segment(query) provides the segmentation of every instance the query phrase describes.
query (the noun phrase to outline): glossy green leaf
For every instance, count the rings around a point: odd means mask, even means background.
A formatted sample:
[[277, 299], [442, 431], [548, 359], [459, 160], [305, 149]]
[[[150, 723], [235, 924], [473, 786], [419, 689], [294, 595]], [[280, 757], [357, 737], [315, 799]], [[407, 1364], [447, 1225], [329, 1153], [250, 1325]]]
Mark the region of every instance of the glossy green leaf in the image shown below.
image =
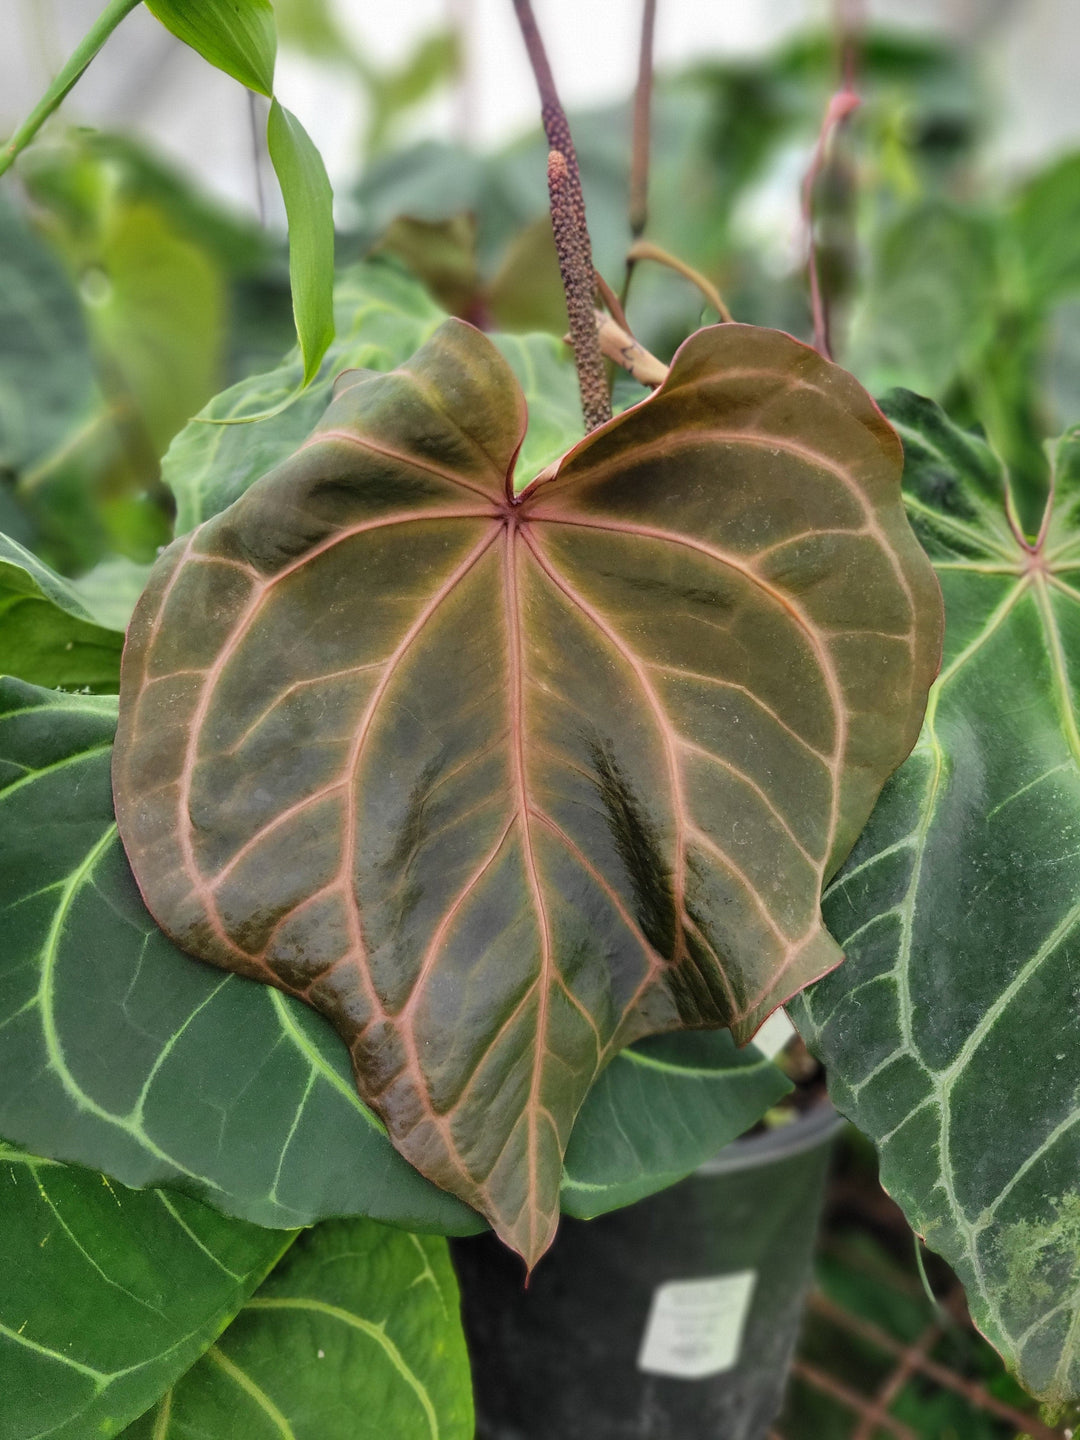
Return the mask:
[[925, 728], [914, 753], [889, 784], [863, 836], [825, 902], [826, 919], [848, 956], [844, 968], [797, 1000], [791, 1016], [827, 1064], [833, 1100], [879, 1145], [882, 1179], [916, 1228], [958, 1270], [975, 1320], [1035, 1394], [1057, 1401], [1080, 1392], [1080, 1053], [1076, 1041], [1080, 931], [1080, 757], [1076, 689], [1080, 658], [1080, 431], [1069, 434], [1057, 450], [1057, 488], [1045, 530], [1033, 548], [1015, 537], [1007, 517], [1003, 468], [981, 439], [957, 430], [932, 403], [898, 391], [887, 407], [905, 442], [910, 515], [932, 556], [943, 587], [948, 620], [944, 669], [931, 694]]
[[7, 1440], [49, 1436], [51, 1440], [108, 1440], [153, 1404], [209, 1347], [292, 1242], [292, 1236], [228, 1219], [183, 1196], [129, 1190], [92, 1171], [43, 1160], [0, 1142], [0, 1372], [3, 1377], [0, 1434]]
[[208, 425], [205, 419], [233, 420], [274, 410], [302, 385], [304, 364], [295, 350], [271, 371], [247, 378], [216, 396], [174, 440], [162, 463], [163, 479], [177, 498], [177, 534], [184, 534], [231, 503], [259, 477], [289, 455], [301, 443], [326, 408], [336, 373], [347, 368], [391, 369], [406, 360], [446, 317], [416, 282], [389, 263], [371, 262], [350, 267], [339, 279], [335, 291], [336, 339], [325, 356], [318, 376], [294, 403], [271, 417], [248, 425]]
[[334, 239], [332, 191], [321, 156], [297, 118], [275, 100], [271, 102], [267, 134], [269, 152], [281, 189], [289, 225], [290, 274], [295, 322], [304, 367], [303, 383], [313, 380], [334, 337]]
[[0, 671], [41, 685], [80, 689], [114, 691], [118, 687], [124, 624], [104, 624], [75, 586], [7, 536], [0, 534]]
[[273, 90], [277, 37], [271, 0], [146, 0], [147, 7], [163, 25], [212, 64], [249, 88], [269, 97]]
[[549, 1244], [557, 1222], [562, 1156], [583, 1097], [614, 1052], [651, 1032], [727, 1024], [746, 1039], [778, 1003], [842, 958], [819, 918], [820, 882], [850, 849], [886, 776], [911, 748], [940, 651], [940, 601], [935, 579], [903, 516], [897, 439], [853, 379], [782, 333], [721, 325], [690, 338], [659, 391], [585, 440], [527, 490], [514, 494], [513, 466], [525, 432], [525, 399], [508, 364], [481, 333], [449, 320], [411, 361], [388, 376], [347, 374], [319, 428], [292, 459], [161, 557], [127, 633], [113, 790], [124, 844], [151, 912], [184, 949], [303, 998], [328, 1014], [350, 1046], [361, 1093], [382, 1113], [397, 1148], [420, 1170], [479, 1209], [532, 1264]]
[[[0, 1131], [53, 1156], [94, 1164], [132, 1185], [172, 1183], [223, 1209], [270, 1226], [303, 1225], [332, 1215], [365, 1213], [407, 1226], [461, 1233], [480, 1227], [477, 1215], [421, 1179], [397, 1154], [357, 1095], [344, 1046], [327, 1022], [296, 1000], [211, 969], [178, 952], [147, 915], [113, 830], [109, 767], [116, 701], [57, 695], [10, 682], [0, 687], [0, 913], [6, 941], [0, 956]], [[564, 1188], [566, 1210], [577, 1215], [613, 1208], [691, 1169], [756, 1120], [787, 1086], [779, 1071], [734, 1048], [727, 1034], [690, 1034], [618, 1054], [586, 1101], [569, 1152]]]
[[473, 1440], [473, 1413], [470, 1374], [460, 1319], [458, 1290], [445, 1241], [392, 1231], [366, 1220], [328, 1222], [303, 1235], [205, 1357], [143, 1418], [124, 1432], [125, 1440], [281, 1440]]

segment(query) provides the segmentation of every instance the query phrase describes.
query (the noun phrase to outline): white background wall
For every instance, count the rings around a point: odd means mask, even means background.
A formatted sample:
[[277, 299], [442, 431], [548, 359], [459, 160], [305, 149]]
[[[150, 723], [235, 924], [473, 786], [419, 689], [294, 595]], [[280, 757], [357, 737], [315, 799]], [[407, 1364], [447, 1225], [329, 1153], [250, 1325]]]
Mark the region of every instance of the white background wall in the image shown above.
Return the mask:
[[[67, 102], [65, 113], [74, 120], [136, 129], [170, 154], [195, 167], [209, 187], [247, 209], [255, 206], [251, 130], [246, 93], [184, 48], [141, 8], [127, 18]], [[1080, 0], [869, 0], [870, 19], [951, 34], [973, 47], [988, 73], [998, 104], [995, 152], [1003, 166], [1015, 170], [1068, 145], [1080, 145], [1080, 90], [1076, 74], [1080, 48]], [[473, 142], [495, 146], [535, 123], [535, 92], [508, 0], [333, 0], [341, 18], [372, 58], [401, 59], [420, 35], [456, 15], [467, 33], [468, 107], [448, 97], [416, 117], [413, 130], [445, 135], [465, 125]], [[567, 106], [597, 104], [628, 93], [635, 74], [640, 0], [533, 0]], [[828, 20], [829, 0], [658, 0], [657, 57], [662, 68], [710, 55], [756, 54], [803, 24]], [[0, 133], [10, 133], [100, 9], [105, 0], [0, 0]], [[337, 189], [356, 178], [355, 140], [363, 103], [348, 75], [285, 50], [278, 61], [278, 90], [284, 103], [297, 112], [323, 152]]]

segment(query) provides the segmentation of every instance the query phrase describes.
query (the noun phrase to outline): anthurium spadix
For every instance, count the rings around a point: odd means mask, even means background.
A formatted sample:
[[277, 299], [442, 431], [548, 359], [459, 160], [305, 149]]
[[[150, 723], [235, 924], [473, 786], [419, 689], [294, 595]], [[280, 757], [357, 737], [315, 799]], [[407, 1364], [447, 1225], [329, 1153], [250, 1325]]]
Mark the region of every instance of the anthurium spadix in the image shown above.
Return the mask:
[[864, 825], [882, 783], [913, 746], [941, 650], [939, 587], [901, 509], [901, 444], [853, 378], [783, 333], [732, 324], [690, 337], [654, 395], [593, 433], [517, 494], [512, 473], [526, 424], [525, 403], [508, 365], [480, 332], [449, 320], [406, 366], [387, 375], [345, 374], [322, 422], [294, 456], [161, 556], [131, 624], [124, 658], [114, 784], [120, 831], [148, 907], [166, 931], [191, 954], [298, 995], [329, 1016], [350, 1047], [361, 1095], [382, 1114], [396, 1147], [427, 1176], [477, 1207], [531, 1266], [550, 1242], [557, 1222], [561, 1159], [577, 1109], [602, 1067], [623, 1045], [655, 1031], [726, 1025], [746, 1039], [774, 1007], [842, 960], [820, 917], [819, 892]]

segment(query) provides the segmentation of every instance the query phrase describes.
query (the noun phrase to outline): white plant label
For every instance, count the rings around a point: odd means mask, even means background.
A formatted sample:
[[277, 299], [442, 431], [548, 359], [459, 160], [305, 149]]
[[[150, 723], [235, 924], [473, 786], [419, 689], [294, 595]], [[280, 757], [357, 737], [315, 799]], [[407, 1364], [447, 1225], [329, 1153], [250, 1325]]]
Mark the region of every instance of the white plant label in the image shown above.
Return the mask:
[[783, 1008], [778, 1008], [769, 1016], [756, 1033], [752, 1043], [765, 1058], [771, 1060], [783, 1049], [796, 1034], [796, 1030]]
[[686, 1379], [701, 1379], [728, 1371], [736, 1364], [757, 1276], [753, 1270], [713, 1277], [665, 1283], [654, 1292], [636, 1365], [642, 1372]]

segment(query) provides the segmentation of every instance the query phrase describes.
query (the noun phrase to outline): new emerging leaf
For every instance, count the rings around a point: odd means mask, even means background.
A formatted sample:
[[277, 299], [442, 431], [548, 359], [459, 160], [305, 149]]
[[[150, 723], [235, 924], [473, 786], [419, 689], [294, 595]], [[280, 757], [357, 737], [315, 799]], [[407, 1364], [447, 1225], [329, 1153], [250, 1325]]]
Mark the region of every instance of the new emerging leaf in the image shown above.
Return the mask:
[[475, 1205], [532, 1265], [555, 1233], [561, 1156], [583, 1096], [615, 1051], [647, 1033], [724, 1024], [746, 1039], [775, 1006], [842, 958], [819, 916], [820, 886], [853, 844], [886, 777], [912, 748], [940, 653], [940, 592], [900, 507], [901, 446], [878, 410], [852, 378], [782, 333], [728, 325], [698, 332], [677, 354], [669, 379], [648, 400], [594, 432], [518, 495], [510, 480], [527, 421], [521, 392], [505, 361], [478, 331], [449, 320], [408, 365], [386, 376], [345, 375], [321, 425], [293, 457], [161, 557], [133, 620], [125, 653], [114, 786], [120, 830], [150, 911], [189, 952], [300, 996], [328, 1014], [349, 1044], [361, 1093], [383, 1115], [395, 1144], [423, 1173]]

